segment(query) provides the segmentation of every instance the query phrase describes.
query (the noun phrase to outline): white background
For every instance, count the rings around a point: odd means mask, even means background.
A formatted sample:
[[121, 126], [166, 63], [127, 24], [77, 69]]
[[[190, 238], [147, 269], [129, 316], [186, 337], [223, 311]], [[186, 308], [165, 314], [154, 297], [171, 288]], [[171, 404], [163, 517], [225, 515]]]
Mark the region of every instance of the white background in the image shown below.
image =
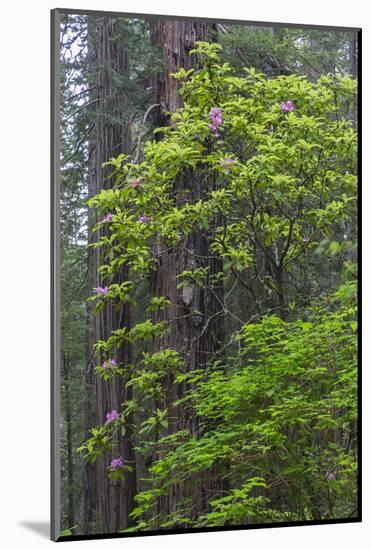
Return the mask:
[[[137, 0], [72, 0], [56, 4], [47, 0], [23, 0], [16, 2], [6, 1], [1, 9], [0, 120], [1, 143], [0, 152], [0, 210], [1, 236], [0, 303], [2, 307], [0, 385], [1, 389], [0, 444], [1, 448], [0, 483], [0, 545], [7, 550], [15, 548], [39, 549], [56, 544], [48, 541], [49, 497], [49, 245], [49, 197], [49, 9], [60, 7], [252, 20], [363, 27], [364, 133], [363, 159], [366, 168], [371, 151], [369, 109], [371, 69], [369, 59], [371, 48], [370, 18], [367, 14], [368, 2], [359, 0], [261, 0], [257, 2], [240, 2], [233, 0], [218, 3], [214, 0], [188, 0], [184, 2]], [[367, 360], [363, 361], [364, 414], [364, 523], [333, 526], [318, 526], [218, 533], [75, 542], [69, 543], [69, 547], [90, 548], [102, 547], [135, 549], [167, 550], [176, 545], [179, 550], [191, 547], [195, 550], [210, 546], [217, 550], [226, 546], [233, 548], [286, 549], [365, 549], [367, 538], [371, 540], [370, 515], [370, 440], [368, 436], [371, 400], [368, 396], [371, 388]], [[367, 353], [371, 341], [370, 298], [367, 282], [371, 220], [368, 210], [371, 204], [367, 174], [363, 179], [364, 225], [364, 346]]]

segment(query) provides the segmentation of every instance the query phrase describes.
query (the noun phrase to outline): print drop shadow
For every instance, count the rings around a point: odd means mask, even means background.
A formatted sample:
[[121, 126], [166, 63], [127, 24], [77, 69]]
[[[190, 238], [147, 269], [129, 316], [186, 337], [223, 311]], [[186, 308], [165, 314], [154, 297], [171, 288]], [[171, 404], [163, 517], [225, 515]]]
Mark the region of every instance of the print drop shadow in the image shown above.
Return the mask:
[[17, 523], [19, 524], [19, 525], [28, 529], [36, 533], [44, 538], [48, 538], [49, 540], [50, 534], [50, 523], [45, 521], [21, 521]]

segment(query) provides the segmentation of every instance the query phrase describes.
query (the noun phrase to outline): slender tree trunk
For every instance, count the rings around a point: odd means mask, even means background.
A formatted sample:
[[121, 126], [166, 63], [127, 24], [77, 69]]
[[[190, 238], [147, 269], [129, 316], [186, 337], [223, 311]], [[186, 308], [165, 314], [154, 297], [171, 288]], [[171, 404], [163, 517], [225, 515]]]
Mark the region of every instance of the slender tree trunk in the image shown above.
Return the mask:
[[282, 320], [287, 321], [289, 320], [288, 303], [288, 295], [287, 297], [288, 287], [287, 272], [282, 268], [278, 266], [276, 270], [277, 299], [279, 308], [278, 313]]

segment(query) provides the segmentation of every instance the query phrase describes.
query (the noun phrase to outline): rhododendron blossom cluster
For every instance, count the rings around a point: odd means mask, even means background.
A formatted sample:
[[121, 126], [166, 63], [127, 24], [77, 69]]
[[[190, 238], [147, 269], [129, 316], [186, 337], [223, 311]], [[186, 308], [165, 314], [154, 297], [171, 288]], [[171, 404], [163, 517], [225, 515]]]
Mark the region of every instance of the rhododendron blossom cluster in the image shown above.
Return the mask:
[[108, 214], [103, 217], [102, 222], [104, 223], [108, 223], [112, 221], [113, 215], [110, 211]]
[[151, 216], [147, 216], [143, 214], [143, 215], [140, 216], [138, 221], [143, 224], [147, 223], [152, 220], [152, 217]]
[[291, 100], [287, 100], [287, 101], [280, 104], [280, 109], [284, 112], [290, 112], [294, 109], [294, 105], [292, 101]]
[[103, 287], [98, 286], [98, 287], [93, 290], [95, 290], [97, 295], [100, 296], [106, 296], [108, 293], [108, 288], [107, 286]]
[[210, 111], [210, 122], [208, 125], [208, 127], [216, 138], [220, 137], [220, 133], [219, 133], [218, 129], [222, 124], [222, 111], [221, 109], [217, 107], [213, 107]]
[[111, 470], [117, 470], [122, 468], [124, 464], [124, 462], [122, 458], [120, 457], [116, 457], [111, 460], [110, 467]]
[[117, 410], [113, 409], [112, 411], [107, 413], [106, 418], [106, 423], [109, 423], [115, 420], [118, 420], [120, 416]]
[[115, 368], [117, 367], [117, 361], [113, 358], [111, 358], [103, 362], [102, 366], [104, 369]]

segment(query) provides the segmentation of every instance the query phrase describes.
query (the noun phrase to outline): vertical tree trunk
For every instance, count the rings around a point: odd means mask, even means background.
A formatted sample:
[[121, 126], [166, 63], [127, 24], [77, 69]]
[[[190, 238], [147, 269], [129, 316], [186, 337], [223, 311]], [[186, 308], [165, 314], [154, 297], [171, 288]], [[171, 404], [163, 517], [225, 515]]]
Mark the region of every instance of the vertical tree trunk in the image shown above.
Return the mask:
[[[94, 370], [95, 363], [94, 350], [95, 339], [97, 334], [97, 320], [94, 314], [94, 307], [92, 302], [87, 302], [87, 320], [85, 366], [85, 440], [90, 436], [89, 429], [97, 424], [96, 397], [96, 376]], [[83, 533], [87, 535], [96, 531], [98, 502], [97, 493], [96, 465], [85, 461], [84, 468], [84, 506]], [[96, 216], [93, 209], [88, 209], [88, 223], [87, 272], [87, 290], [91, 293], [93, 288], [97, 286], [97, 270], [95, 252], [91, 246], [96, 239], [92, 230], [96, 222]], [[90, 135], [88, 146], [88, 171], [87, 178], [88, 200], [97, 193], [95, 150], [95, 127]], [[96, 33], [91, 22], [88, 24], [87, 41], [88, 57], [90, 61], [92, 75], [96, 70]], [[88, 95], [90, 104], [97, 99], [95, 90]], [[91, 79], [95, 85], [95, 79]]]
[[170, 75], [182, 68], [187, 70], [194, 67], [197, 62], [194, 56], [190, 56], [189, 52], [194, 48], [197, 41], [211, 41], [211, 29], [209, 24], [201, 22], [165, 20], [155, 21], [152, 26], [153, 38], [162, 51], [165, 65], [164, 71], [159, 73], [156, 84], [157, 98], [157, 103], [161, 103], [163, 119], [168, 122], [167, 112], [175, 112], [176, 109], [181, 106], [181, 99], [177, 91], [177, 81]]
[[65, 398], [64, 400], [65, 406], [67, 449], [67, 469], [68, 491], [67, 525], [73, 528], [75, 521], [74, 492], [74, 471], [73, 448], [73, 439], [72, 426], [71, 393], [70, 353], [66, 351], [63, 355], [63, 365], [65, 385]]
[[[115, 83], [113, 76], [128, 77], [129, 70], [127, 52], [122, 39], [116, 40], [116, 22], [109, 17], [97, 18], [96, 37], [96, 59], [97, 65], [96, 114], [94, 149], [91, 162], [92, 168], [89, 191], [90, 197], [110, 185], [109, 174], [110, 170], [102, 167], [102, 163], [122, 152], [126, 153], [130, 152], [131, 142], [131, 132], [128, 124], [124, 122], [124, 117], [127, 100], [123, 85]], [[130, 525], [129, 514], [133, 507], [133, 498], [136, 486], [135, 458], [131, 437], [131, 427], [125, 430], [125, 436], [117, 435], [117, 454], [134, 467], [132, 472], [126, 475], [125, 481], [114, 481], [108, 478], [107, 470], [110, 460], [108, 455], [99, 458], [94, 469], [96, 488], [94, 495], [98, 522], [96, 528], [105, 533], [116, 532]], [[107, 382], [94, 375], [94, 382], [88, 380], [88, 391], [92, 391], [95, 385], [95, 409], [97, 423], [104, 423], [107, 412], [113, 409], [120, 410], [124, 399], [130, 399], [130, 392], [126, 387], [122, 377], [115, 377]], [[130, 306], [126, 305], [117, 312], [112, 305], [107, 305], [97, 317], [90, 319], [91, 334], [88, 339], [89, 357], [92, 358], [92, 348], [98, 339], [108, 339], [112, 330], [125, 326], [130, 328]], [[89, 277], [90, 289], [99, 286], [98, 268], [101, 263], [101, 254], [99, 248], [89, 253]], [[131, 361], [131, 346], [125, 345], [115, 357], [125, 364]], [[123, 269], [116, 277], [116, 283], [126, 279], [126, 274]], [[99, 234], [92, 236], [90, 232], [90, 242], [99, 239]], [[90, 360], [90, 373], [94, 366], [94, 362]]]
[[[202, 368], [209, 362], [222, 338], [222, 323], [221, 304], [223, 300], [223, 284], [211, 290], [208, 285], [213, 275], [223, 270], [221, 261], [214, 257], [210, 249], [207, 231], [195, 231], [187, 239], [171, 249], [161, 244], [159, 248], [159, 266], [152, 279], [152, 291], [154, 295], [167, 297], [171, 301], [171, 305], [167, 310], [155, 313], [155, 321], [172, 321], [171, 330], [166, 336], [157, 342], [157, 349], [171, 348], [180, 352], [185, 360], [187, 372]], [[170, 75], [181, 67], [188, 69], [197, 65], [197, 60], [189, 55], [189, 51], [194, 48], [197, 41], [211, 41], [211, 26], [202, 22], [176, 21], [159, 20], [153, 26], [155, 40], [162, 50], [165, 63], [165, 71], [157, 76], [157, 102], [162, 106], [157, 126], [169, 123], [168, 112], [174, 112], [181, 104], [181, 99], [177, 92], [177, 81]], [[195, 516], [205, 509], [206, 493], [215, 482], [217, 475], [214, 471], [212, 482], [204, 480], [197, 480], [193, 488], [184, 484], [173, 487], [171, 494], [161, 498], [156, 507], [163, 518], [174, 512], [185, 497], [193, 498]], [[170, 373], [167, 380], [167, 395], [163, 406], [167, 408], [169, 415], [169, 425], [162, 435], [168, 435], [187, 427], [193, 434], [197, 434], [199, 430], [197, 419], [190, 409], [179, 405], [176, 410], [171, 405], [183, 396], [186, 386], [174, 384]], [[174, 187], [174, 192], [177, 200], [194, 202], [204, 197], [214, 186], [213, 177], [201, 182], [197, 174], [191, 172], [179, 178]], [[194, 287], [181, 290], [177, 289], [178, 281], [177, 277], [183, 270], [193, 270], [200, 267], [209, 267], [208, 282], [203, 288]]]

